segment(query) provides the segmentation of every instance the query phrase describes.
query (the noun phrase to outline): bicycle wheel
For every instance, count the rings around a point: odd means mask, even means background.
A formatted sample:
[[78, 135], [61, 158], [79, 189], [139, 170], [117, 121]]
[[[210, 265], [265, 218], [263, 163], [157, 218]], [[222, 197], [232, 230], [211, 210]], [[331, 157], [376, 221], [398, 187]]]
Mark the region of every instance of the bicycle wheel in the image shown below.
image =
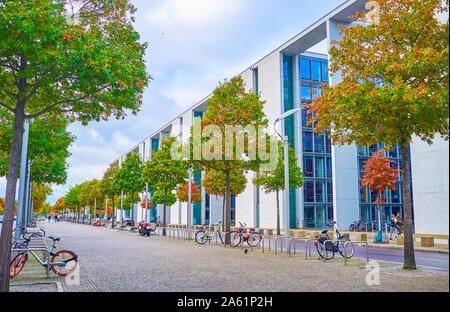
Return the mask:
[[76, 269], [77, 265], [77, 256], [74, 252], [67, 250], [61, 250], [56, 253], [52, 258], [50, 263], [55, 263], [59, 262], [68, 261], [64, 266], [51, 266], [51, 270], [56, 274], [60, 276], [66, 276], [73, 272]]
[[252, 247], [255, 247], [259, 245], [262, 239], [262, 236], [258, 233], [255, 232], [250, 235], [247, 240], [247, 244]]
[[347, 251], [346, 249], [347, 254], [347, 258], [352, 258], [355, 252], [355, 248], [353, 244], [351, 243], [349, 239], [345, 240], [342, 240], [338, 242], [338, 246], [339, 252], [343, 258], [345, 255], [344, 246], [345, 242], [349, 241], [350, 243], [347, 244]]
[[22, 252], [18, 254], [17, 254], [10, 263], [10, 278], [13, 278], [19, 274], [23, 268], [28, 258], [28, 256], [26, 253]]
[[324, 243], [317, 241], [316, 244], [316, 248], [318, 253], [320, 257], [326, 259], [324, 260], [329, 260], [333, 258], [334, 258], [334, 251], [330, 250], [332, 249], [330, 248], [332, 243], [328, 243], [327, 246], [329, 250], [325, 252], [325, 248]]
[[229, 235], [229, 242], [232, 247], [238, 247], [241, 242], [242, 238], [239, 232], [235, 231], [231, 231]]
[[208, 241], [208, 233], [202, 230], [201, 230], [197, 232], [196, 232], [195, 236], [195, 240], [198, 244], [203, 245]]

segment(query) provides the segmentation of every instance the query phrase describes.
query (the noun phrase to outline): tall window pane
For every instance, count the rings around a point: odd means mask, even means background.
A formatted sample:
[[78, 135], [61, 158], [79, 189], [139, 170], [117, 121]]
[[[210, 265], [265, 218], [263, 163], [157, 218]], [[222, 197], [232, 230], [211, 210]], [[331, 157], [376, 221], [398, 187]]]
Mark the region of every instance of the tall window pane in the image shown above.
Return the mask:
[[320, 133], [314, 133], [314, 151], [317, 153], [324, 153], [325, 151], [324, 136]]
[[321, 178], [325, 177], [325, 161], [324, 157], [315, 157], [315, 177], [317, 177]]
[[329, 80], [328, 73], [327, 69], [328, 71], [328, 61], [322, 61], [322, 81], [324, 82], [328, 82]]
[[308, 156], [304, 156], [304, 160], [303, 167], [305, 177], [314, 177], [313, 161], [313, 157]]
[[306, 152], [313, 152], [313, 143], [312, 132], [307, 131], [303, 131], [303, 151]]
[[304, 79], [311, 80], [311, 79], [310, 60], [306, 58], [301, 57], [300, 60], [300, 75], [301, 79]]
[[306, 181], [304, 185], [304, 198], [305, 202], [314, 202], [314, 183], [310, 181]]
[[311, 63], [311, 76], [312, 80], [317, 81], [321, 81], [321, 62], [317, 60], [312, 60]]

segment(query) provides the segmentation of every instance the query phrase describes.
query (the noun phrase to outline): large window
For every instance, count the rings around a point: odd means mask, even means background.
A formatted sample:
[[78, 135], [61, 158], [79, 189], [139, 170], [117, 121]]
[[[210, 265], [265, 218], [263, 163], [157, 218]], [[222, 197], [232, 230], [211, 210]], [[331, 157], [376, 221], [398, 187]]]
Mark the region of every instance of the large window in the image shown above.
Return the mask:
[[304, 156], [303, 159], [303, 169], [305, 177], [314, 177], [314, 172], [313, 157], [311, 156]]
[[307, 202], [314, 202], [314, 182], [310, 181], [306, 181], [304, 185], [304, 201]]
[[301, 57], [300, 60], [300, 78], [302, 79], [311, 80], [311, 74], [310, 63], [310, 59]]
[[313, 152], [313, 133], [308, 131], [303, 131], [303, 151], [306, 152]]
[[321, 77], [322, 75], [321, 62], [318, 60], [312, 60], [311, 63], [311, 79], [314, 81], [322, 81]]

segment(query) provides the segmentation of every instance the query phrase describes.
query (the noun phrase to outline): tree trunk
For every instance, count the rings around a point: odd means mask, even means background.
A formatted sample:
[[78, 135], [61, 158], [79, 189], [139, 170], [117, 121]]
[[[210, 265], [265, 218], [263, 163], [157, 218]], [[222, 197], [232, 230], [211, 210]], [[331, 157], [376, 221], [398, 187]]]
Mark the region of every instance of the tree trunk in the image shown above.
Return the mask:
[[404, 138], [401, 145], [401, 151], [403, 167], [402, 195], [403, 199], [403, 222], [404, 244], [404, 264], [403, 269], [412, 270], [416, 269], [415, 257], [414, 252], [414, 242], [412, 230], [412, 217], [411, 196], [410, 173], [409, 156], [408, 147], [408, 143]]
[[24, 117], [24, 105], [18, 105], [16, 109], [14, 120], [13, 135], [11, 144], [9, 165], [6, 188], [4, 213], [3, 216], [3, 221], [0, 238], [0, 292], [9, 292], [9, 266], [11, 254], [11, 242], [13, 223], [15, 203], [18, 169], [21, 150], [21, 139], [24, 129], [23, 125]]
[[[225, 232], [230, 232], [231, 228], [231, 212], [230, 193], [230, 172], [231, 171], [227, 170], [225, 171], [226, 177], [226, 187], [225, 198], [226, 202], [225, 215]], [[229, 243], [229, 239], [229, 235], [226, 235], [225, 238], [228, 242], [225, 243]]]
[[279, 191], [277, 187], [276, 192], [277, 208], [277, 235], [281, 235], [280, 226], [280, 218], [279, 201]]
[[134, 194], [132, 190], [131, 195], [131, 216], [132, 226], [134, 226]]
[[225, 229], [225, 203], [226, 197], [224, 194], [223, 198], [222, 217], [222, 230], [224, 233]]
[[163, 236], [166, 236], [166, 228], [165, 230], [166, 224], [166, 208], [167, 194], [167, 190], [165, 190], [164, 200], [163, 211]]

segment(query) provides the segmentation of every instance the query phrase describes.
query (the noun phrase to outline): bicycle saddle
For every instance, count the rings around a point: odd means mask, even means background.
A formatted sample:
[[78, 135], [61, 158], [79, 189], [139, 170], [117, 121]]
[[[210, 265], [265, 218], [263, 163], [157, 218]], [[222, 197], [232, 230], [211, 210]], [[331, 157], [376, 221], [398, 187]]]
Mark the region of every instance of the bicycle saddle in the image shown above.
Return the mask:
[[322, 231], [322, 234], [326, 234], [328, 231], [329, 230], [326, 230]]
[[58, 237], [49, 236], [51, 237], [48, 237], [54, 241], [58, 241], [61, 239]]

